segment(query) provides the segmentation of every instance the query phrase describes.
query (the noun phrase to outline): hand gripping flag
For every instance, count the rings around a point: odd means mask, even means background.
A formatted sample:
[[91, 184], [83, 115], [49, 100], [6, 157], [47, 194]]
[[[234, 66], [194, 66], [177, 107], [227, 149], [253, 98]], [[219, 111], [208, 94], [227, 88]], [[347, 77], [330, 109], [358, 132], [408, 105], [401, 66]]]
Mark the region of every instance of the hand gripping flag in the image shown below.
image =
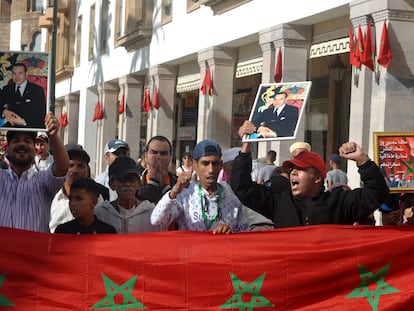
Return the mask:
[[280, 46], [279, 48], [276, 61], [274, 76], [274, 82], [277, 83], [281, 82], [282, 80], [282, 74], [283, 76], [282, 69], [282, 54]]
[[211, 96], [213, 95], [213, 82], [209, 66], [207, 66], [206, 71], [201, 88], [201, 91], [203, 95], [206, 95], [208, 91], [208, 95]]
[[377, 61], [379, 65], [384, 66], [382, 67], [387, 68], [392, 59], [392, 54], [390, 46], [389, 38], [386, 21], [384, 19], [384, 21], [381, 38], [379, 53]]
[[363, 56], [361, 62], [363, 64], [367, 67], [372, 71], [374, 71], [375, 48], [373, 44], [372, 37], [371, 23], [369, 22], [368, 22], [366, 35], [364, 47]]

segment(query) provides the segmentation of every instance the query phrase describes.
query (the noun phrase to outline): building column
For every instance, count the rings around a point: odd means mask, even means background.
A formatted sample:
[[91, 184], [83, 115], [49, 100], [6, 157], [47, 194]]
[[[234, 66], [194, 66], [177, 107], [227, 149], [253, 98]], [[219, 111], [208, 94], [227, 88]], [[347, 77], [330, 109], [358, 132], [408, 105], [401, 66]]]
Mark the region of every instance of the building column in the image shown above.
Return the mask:
[[[360, 24], [365, 34], [367, 22], [371, 22], [373, 38], [376, 43], [376, 53], [378, 57], [382, 30], [384, 20], [388, 20], [388, 30], [392, 56], [392, 61], [387, 68], [380, 67], [375, 61], [374, 65], [377, 71], [377, 77], [367, 66], [362, 66], [357, 86], [354, 77], [352, 86], [350, 124], [350, 140], [357, 142], [369, 155], [373, 160], [374, 156], [374, 149], [373, 132], [393, 131], [398, 132], [413, 131], [414, 106], [409, 104], [414, 94], [414, 78], [412, 74], [414, 70], [414, 45], [411, 31], [414, 25], [414, 9], [403, 0], [390, 1], [382, 0], [368, 0], [364, 1], [355, 1], [350, 3], [350, 16], [355, 30]], [[355, 163], [348, 163], [348, 176], [351, 181], [360, 180]], [[350, 187], [357, 187], [360, 183], [351, 183]]]
[[233, 95], [234, 89], [235, 69], [237, 57], [237, 49], [231, 48], [211, 47], [198, 53], [198, 61], [200, 68], [200, 77], [202, 82], [206, 72], [207, 65], [209, 66], [213, 82], [213, 95], [209, 96], [208, 94], [204, 95], [200, 92], [198, 114], [197, 142], [207, 138], [218, 142], [223, 150], [231, 147], [231, 133], [233, 114]]
[[[259, 43], [262, 49], [263, 55], [263, 64], [262, 83], [274, 83], [274, 73], [276, 62], [276, 56], [280, 47], [282, 50], [282, 65], [283, 75], [282, 82], [298, 82], [307, 80], [307, 63], [312, 34], [312, 26], [300, 25], [281, 24], [267, 29], [260, 32]], [[290, 140], [288, 141], [275, 141], [267, 143], [260, 143], [258, 147], [258, 157], [265, 157], [268, 150], [272, 149], [276, 151], [278, 155], [276, 162], [280, 163], [290, 158], [289, 147], [294, 141]], [[306, 119], [304, 114], [297, 131], [296, 141], [303, 141], [305, 136], [305, 125]]]
[[66, 145], [66, 143], [77, 143], [78, 133], [79, 123], [78, 125], [79, 107], [79, 94], [69, 94], [64, 97], [64, 107], [66, 107], [66, 110], [62, 108], [61, 115], [65, 111], [67, 112], [68, 124], [66, 128], [62, 129], [64, 132], [63, 141]]
[[127, 141], [130, 146], [131, 156], [133, 159], [137, 159], [141, 151], [140, 148], [141, 126], [141, 101], [137, 100], [143, 98], [143, 91], [144, 77], [140, 77], [136, 78], [128, 76], [119, 77], [119, 85], [121, 92], [121, 97], [124, 93], [125, 109], [123, 114], [119, 115], [119, 138]]
[[96, 155], [97, 170], [97, 174], [105, 170], [106, 168], [106, 164], [103, 160], [104, 150], [105, 145], [108, 141], [113, 139], [118, 138], [119, 132], [117, 121], [118, 115], [118, 100], [119, 88], [117, 84], [113, 83], [105, 83], [98, 86], [98, 92], [101, 104], [103, 105], [104, 113], [104, 117], [102, 120], [98, 120], [98, 131]]
[[151, 95], [151, 102], [154, 103], [154, 86], [157, 86], [158, 90], [158, 95], [160, 107], [157, 111], [154, 107], [148, 114], [147, 142], [152, 136], [161, 135], [169, 139], [172, 144], [174, 139], [174, 107], [176, 90], [177, 70], [177, 66], [164, 66], [158, 65], [150, 68], [149, 71], [149, 81], [146, 86], [150, 89]]

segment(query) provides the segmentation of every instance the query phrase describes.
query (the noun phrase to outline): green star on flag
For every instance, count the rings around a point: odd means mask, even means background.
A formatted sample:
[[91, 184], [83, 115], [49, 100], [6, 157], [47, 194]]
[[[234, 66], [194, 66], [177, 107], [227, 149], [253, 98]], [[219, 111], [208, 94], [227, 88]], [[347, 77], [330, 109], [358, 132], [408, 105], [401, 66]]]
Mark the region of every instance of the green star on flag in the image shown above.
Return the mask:
[[[379, 300], [381, 295], [391, 294], [399, 292], [399, 290], [389, 285], [384, 281], [386, 274], [387, 274], [391, 264], [391, 261], [388, 264], [381, 268], [378, 272], [374, 274], [366, 269], [358, 263], [358, 267], [360, 272], [361, 286], [354, 289], [351, 293], [346, 296], [346, 298], [359, 298], [366, 297], [373, 311], [377, 311], [378, 309]], [[372, 291], [369, 290], [368, 286], [375, 283], [376, 283], [376, 289]]]
[[[238, 308], [241, 311], [252, 311], [256, 307], [262, 307], [275, 306], [264, 297], [260, 295], [260, 290], [261, 290], [266, 273], [264, 273], [255, 280], [249, 284], [247, 284], [242, 281], [236, 276], [234, 274], [230, 273], [234, 291], [234, 295], [218, 308], [223, 309], [234, 309]], [[245, 299], [242, 298], [245, 297]], [[247, 299], [250, 298], [250, 300]]]
[[[107, 295], [97, 303], [90, 308], [92, 309], [99, 310], [124, 311], [131, 309], [146, 309], [146, 307], [131, 295], [134, 288], [137, 277], [136, 275], [122, 285], [118, 285], [110, 279], [102, 272], [102, 277], [106, 291]], [[122, 296], [123, 300], [121, 304], [117, 304], [115, 301], [115, 296]]]
[[[7, 298], [0, 294], [0, 306], [16, 306], [11, 302], [7, 299]], [[6, 274], [4, 271], [0, 276], [0, 288], [1, 288], [6, 275]]]

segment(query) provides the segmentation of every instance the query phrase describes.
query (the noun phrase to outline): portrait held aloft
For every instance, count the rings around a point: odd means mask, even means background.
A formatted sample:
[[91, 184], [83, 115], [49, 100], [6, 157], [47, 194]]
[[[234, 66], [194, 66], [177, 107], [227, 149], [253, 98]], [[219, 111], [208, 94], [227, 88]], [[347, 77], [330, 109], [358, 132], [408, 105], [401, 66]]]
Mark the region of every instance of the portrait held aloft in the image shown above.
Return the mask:
[[48, 81], [48, 54], [43, 53], [11, 52], [0, 52], [0, 107], [1, 111], [0, 122], [0, 127], [5, 130], [12, 129], [17, 127], [31, 129], [45, 129], [45, 119], [47, 108], [46, 100], [47, 96], [46, 92]]
[[261, 84], [256, 95], [255, 101], [251, 111], [249, 119], [256, 127], [256, 132], [243, 137], [243, 141], [282, 140], [291, 139], [295, 138], [297, 129], [303, 113], [312, 82], [304, 82]]

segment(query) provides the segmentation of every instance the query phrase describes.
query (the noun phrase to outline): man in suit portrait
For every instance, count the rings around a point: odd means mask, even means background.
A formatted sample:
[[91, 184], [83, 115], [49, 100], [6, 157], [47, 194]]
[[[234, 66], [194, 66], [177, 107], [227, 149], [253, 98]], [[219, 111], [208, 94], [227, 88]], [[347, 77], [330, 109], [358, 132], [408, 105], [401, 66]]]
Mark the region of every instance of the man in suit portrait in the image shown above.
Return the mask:
[[287, 137], [294, 136], [294, 132], [297, 124], [299, 112], [297, 107], [287, 104], [286, 101], [288, 94], [280, 91], [275, 93], [272, 103], [268, 108], [254, 117], [252, 121], [256, 127], [259, 137], [269, 138], [270, 137]]
[[[44, 89], [40, 86], [27, 80], [27, 67], [22, 63], [14, 63], [12, 66], [12, 83], [10, 83], [3, 88], [0, 94], [0, 108], [2, 112], [2, 118], [9, 122], [6, 122], [2, 127], [13, 126], [23, 126], [29, 128], [45, 128], [44, 120], [46, 113], [46, 99]], [[17, 119], [15, 118], [13, 123], [7, 117], [9, 110], [21, 119]]]

